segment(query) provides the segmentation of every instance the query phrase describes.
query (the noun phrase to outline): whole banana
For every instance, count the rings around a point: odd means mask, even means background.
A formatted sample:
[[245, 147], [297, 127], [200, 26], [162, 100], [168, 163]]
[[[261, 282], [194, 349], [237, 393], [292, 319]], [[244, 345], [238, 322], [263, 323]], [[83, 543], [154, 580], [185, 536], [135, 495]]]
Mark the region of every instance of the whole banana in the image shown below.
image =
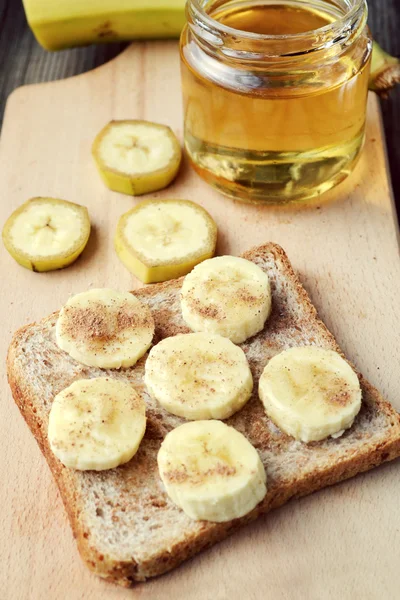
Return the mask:
[[[83, 0], [72, 2], [68, 0], [23, 0], [27, 20], [37, 40], [45, 49], [54, 51], [70, 47], [95, 43], [122, 41], [137, 39], [178, 38], [185, 23], [185, 8], [186, 0]], [[400, 81], [400, 61], [388, 55], [374, 42], [370, 83], [370, 88], [383, 96]]]
[[145, 39], [152, 38], [178, 38], [185, 22], [185, 0], [83, 0], [71, 2], [71, 0], [23, 0], [28, 23], [32, 30], [38, 42], [47, 50], [59, 50], [64, 48], [101, 42], [109, 42], [127, 40], [139, 38]]
[[[68, 0], [23, 0], [27, 20], [38, 42], [46, 49], [52, 51], [95, 43], [123, 41], [138, 39], [178, 38], [185, 23], [185, 8], [186, 0], [83, 0], [72, 2]], [[384, 97], [400, 80], [400, 60], [385, 53], [374, 41], [369, 88]]]

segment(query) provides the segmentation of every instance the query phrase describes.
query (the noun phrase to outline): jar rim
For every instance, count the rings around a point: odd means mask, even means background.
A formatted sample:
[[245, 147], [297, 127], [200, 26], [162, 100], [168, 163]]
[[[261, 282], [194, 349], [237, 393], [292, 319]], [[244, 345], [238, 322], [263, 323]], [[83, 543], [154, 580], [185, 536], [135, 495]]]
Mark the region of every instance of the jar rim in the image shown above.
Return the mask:
[[339, 18], [328, 24], [318, 28], [298, 33], [284, 34], [263, 34], [237, 29], [222, 23], [214, 18], [205, 11], [203, 4], [203, 0], [189, 0], [187, 5], [190, 5], [188, 10], [192, 12], [197, 21], [200, 19], [203, 25], [213, 32], [227, 36], [234, 36], [239, 37], [244, 40], [265, 42], [272, 41], [280, 42], [281, 41], [305, 41], [315, 36], [322, 37], [334, 31], [339, 31], [345, 27], [348, 22], [356, 18], [362, 8], [366, 9], [366, 0], [349, 0], [352, 5], [347, 12]]

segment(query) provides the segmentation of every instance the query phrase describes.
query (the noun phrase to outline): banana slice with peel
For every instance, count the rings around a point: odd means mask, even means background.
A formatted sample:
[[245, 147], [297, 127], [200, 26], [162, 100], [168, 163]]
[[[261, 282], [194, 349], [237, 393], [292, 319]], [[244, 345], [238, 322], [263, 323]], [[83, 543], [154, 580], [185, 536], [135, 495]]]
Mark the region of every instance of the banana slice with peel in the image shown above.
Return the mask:
[[60, 311], [56, 326], [56, 340], [59, 347], [80, 363], [101, 368], [112, 368], [129, 367], [135, 364], [139, 358], [143, 356], [150, 346], [154, 333], [154, 322], [150, 309], [142, 303], [132, 294], [109, 289], [94, 289], [73, 296]]
[[225, 419], [241, 409], [251, 396], [253, 385], [252, 375], [244, 352], [227, 339], [213, 334], [200, 333], [178, 335], [164, 339], [150, 350], [145, 367], [145, 383], [151, 396], [156, 398], [165, 409], [174, 414], [191, 420], [198, 419]]
[[160, 282], [187, 274], [196, 264], [214, 255], [217, 237], [217, 227], [211, 216], [200, 206], [192, 202], [183, 200], [169, 199], [165, 200], [153, 200], [142, 202], [119, 218], [115, 239], [115, 249], [120, 259], [127, 268], [144, 283]]
[[282, 431], [304, 442], [318, 441], [330, 436], [336, 437], [351, 426], [361, 407], [361, 389], [357, 375], [346, 361], [336, 352], [312, 346], [305, 346], [285, 350], [271, 359], [265, 368], [259, 382], [259, 395], [264, 405], [267, 414]]
[[55, 397], [49, 415], [48, 436], [51, 450], [65, 466], [80, 470], [100, 470], [110, 469], [127, 462], [134, 456], [138, 449], [146, 429], [145, 402], [129, 383], [102, 376], [102, 378], [75, 381], [72, 385], [62, 391]]
[[230, 256], [223, 256], [207, 260], [198, 265], [185, 277], [181, 292], [181, 307], [183, 319], [192, 330], [208, 332], [218, 334], [228, 338], [235, 343], [240, 343], [262, 330], [271, 310], [271, 290], [268, 276], [262, 269], [255, 264], [242, 258]]
[[192, 519], [223, 522], [244, 516], [256, 507], [266, 494], [266, 473], [257, 451], [241, 433], [219, 421], [196, 421], [179, 426], [169, 432], [165, 438], [158, 453], [158, 465], [161, 478], [171, 500]]
[[110, 121], [95, 138], [92, 149], [92, 153], [103, 181], [112, 190], [129, 195], [142, 195], [162, 189], [168, 186], [178, 173], [182, 155], [180, 143], [171, 129], [167, 126], [146, 121], [134, 120]]
[[87, 209], [80, 205], [60, 199], [36, 197], [31, 199], [18, 208], [7, 220], [2, 233], [4, 245], [13, 258], [21, 265], [29, 270], [41, 272], [64, 268], [74, 262], [83, 251], [88, 241], [90, 233], [90, 222]]

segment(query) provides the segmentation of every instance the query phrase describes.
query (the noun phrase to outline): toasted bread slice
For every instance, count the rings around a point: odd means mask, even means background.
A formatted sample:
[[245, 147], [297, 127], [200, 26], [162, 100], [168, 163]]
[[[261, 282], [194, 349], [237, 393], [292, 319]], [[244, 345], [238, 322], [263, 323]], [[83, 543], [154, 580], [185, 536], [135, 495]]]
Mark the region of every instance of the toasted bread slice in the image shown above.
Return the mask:
[[[268, 492], [265, 498], [251, 513], [240, 519], [221, 524], [193, 521], [171, 502], [166, 494], [158, 474], [156, 456], [162, 440], [167, 432], [185, 421], [166, 412], [146, 392], [143, 382], [145, 357], [131, 369], [106, 372], [108, 376], [133, 382], [147, 403], [147, 431], [138, 452], [129, 463], [105, 472], [79, 472], [64, 467], [51, 452], [47, 438], [48, 415], [54, 396], [77, 379], [99, 377], [105, 371], [80, 365], [58, 348], [55, 341], [56, 313], [38, 323], [24, 327], [15, 334], [8, 354], [8, 376], [14, 399], [37, 441], [58, 484], [82, 557], [90, 569], [102, 577], [125, 586], [168, 571], [204, 548], [222, 539], [242, 525], [295, 497], [302, 496], [355, 475], [400, 455], [400, 418], [392, 406], [381, 397], [378, 391], [360, 376], [363, 393], [362, 408], [352, 427], [339, 438], [304, 444], [284, 434], [267, 418], [257, 394], [258, 379], [267, 361], [283, 349], [298, 345], [313, 345], [338, 350], [335, 340], [317, 316], [316, 312], [281, 248], [273, 243], [248, 251], [244, 257], [257, 263], [270, 277], [273, 296], [273, 312], [262, 332], [241, 345], [247, 356], [254, 378], [254, 394], [246, 406], [226, 421], [243, 433], [258, 450], [267, 472]], [[188, 331], [181, 317], [179, 295], [182, 279], [137, 290], [136, 295], [151, 307], [156, 323], [156, 342], [165, 337]]]

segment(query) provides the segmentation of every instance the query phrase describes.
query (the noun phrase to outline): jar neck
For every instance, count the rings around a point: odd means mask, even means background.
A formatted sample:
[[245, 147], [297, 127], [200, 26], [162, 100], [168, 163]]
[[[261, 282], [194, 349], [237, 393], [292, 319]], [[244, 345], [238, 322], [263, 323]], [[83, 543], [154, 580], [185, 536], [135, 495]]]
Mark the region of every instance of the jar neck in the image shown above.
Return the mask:
[[[186, 10], [188, 26], [192, 36], [205, 52], [220, 57], [225, 60], [231, 59], [249, 64], [276, 63], [303, 60], [307, 55], [307, 62], [319, 61], [322, 54], [328, 53], [331, 58], [342, 53], [345, 49], [355, 43], [360, 34], [364, 31], [368, 13], [366, 0], [339, 0], [338, 4], [342, 9], [342, 14], [330, 23], [320, 28], [302, 33], [279, 35], [270, 35], [248, 32], [232, 28], [212, 17], [214, 5], [222, 6], [230, 4], [229, 0], [214, 2], [207, 0], [188, 0]], [[324, 0], [292, 0], [291, 6], [308, 9], [312, 9], [313, 5], [321, 6]], [[267, 3], [253, 2], [259, 6]], [[272, 3], [276, 6], [277, 0]]]

